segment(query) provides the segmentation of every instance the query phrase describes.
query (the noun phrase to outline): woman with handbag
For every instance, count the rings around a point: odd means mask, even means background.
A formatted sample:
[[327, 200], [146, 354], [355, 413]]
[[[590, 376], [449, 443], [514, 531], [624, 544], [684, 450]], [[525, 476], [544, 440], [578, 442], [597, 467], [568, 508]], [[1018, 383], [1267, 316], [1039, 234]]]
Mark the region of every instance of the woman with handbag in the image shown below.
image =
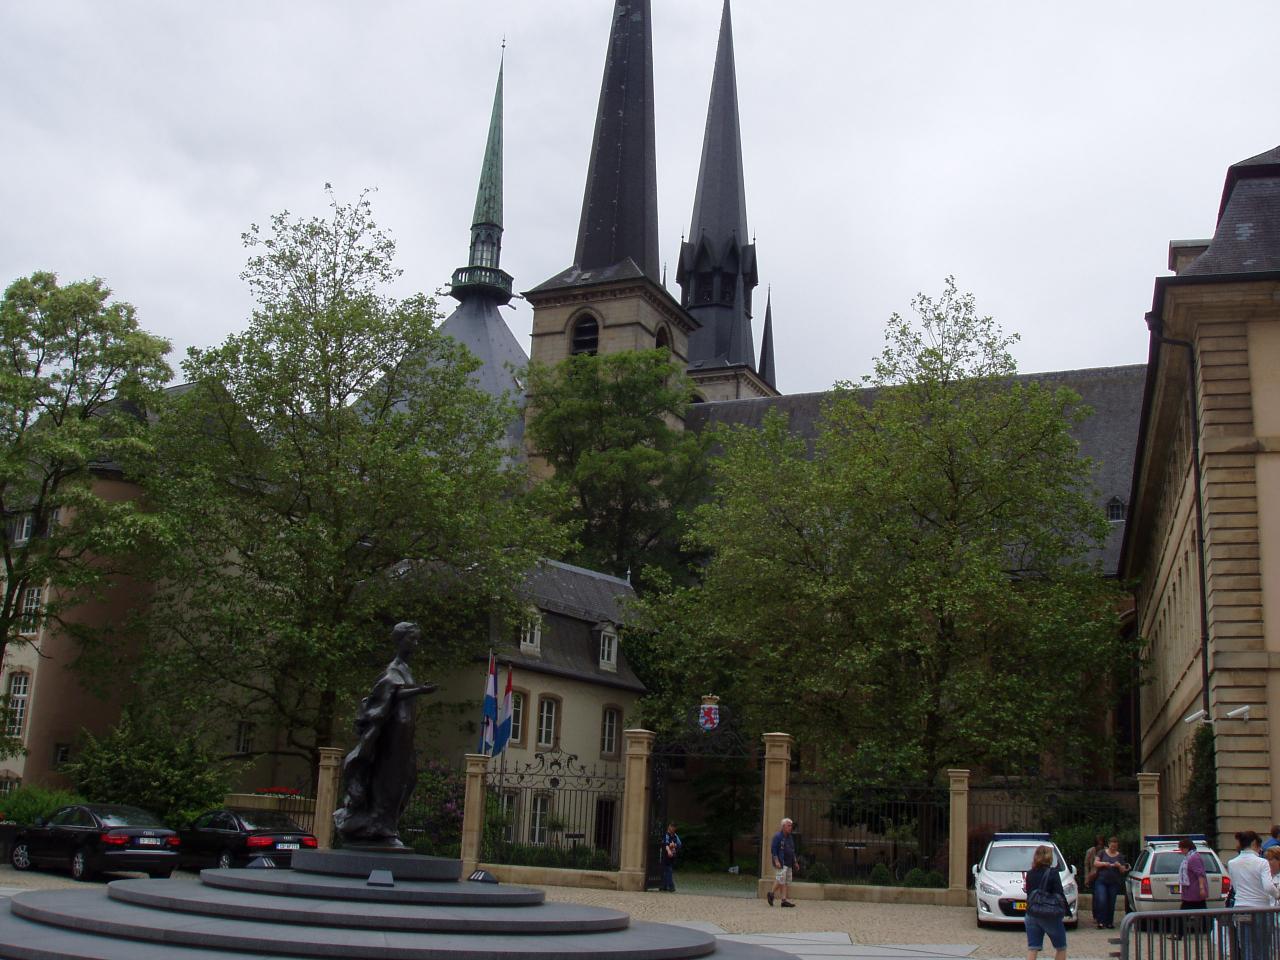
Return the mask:
[[1047, 933], [1055, 950], [1055, 960], [1066, 960], [1067, 941], [1064, 920], [1067, 910], [1067, 903], [1059, 871], [1054, 864], [1054, 851], [1051, 846], [1042, 845], [1036, 848], [1030, 869], [1026, 876], [1025, 889], [1028, 897], [1025, 921], [1028, 948], [1026, 960], [1036, 960]]
[[1097, 874], [1093, 887], [1092, 896], [1094, 920], [1098, 929], [1114, 928], [1114, 913], [1116, 899], [1124, 883], [1124, 876], [1130, 870], [1126, 859], [1119, 849], [1119, 837], [1111, 836], [1108, 841], [1107, 849], [1099, 853], [1094, 860], [1094, 868]]

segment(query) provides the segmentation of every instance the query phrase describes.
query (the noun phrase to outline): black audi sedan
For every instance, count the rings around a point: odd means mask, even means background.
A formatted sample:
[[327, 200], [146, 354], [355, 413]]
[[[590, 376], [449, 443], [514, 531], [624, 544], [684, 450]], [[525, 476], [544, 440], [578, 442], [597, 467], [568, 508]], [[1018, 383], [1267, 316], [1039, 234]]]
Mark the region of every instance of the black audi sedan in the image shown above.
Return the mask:
[[47, 820], [38, 817], [33, 825], [18, 832], [10, 848], [10, 863], [17, 871], [39, 866], [66, 867], [76, 880], [88, 880], [98, 872], [131, 871], [147, 872], [153, 878], [169, 877], [178, 862], [179, 836], [152, 814], [138, 808], [124, 805], [87, 803], [61, 807]]
[[282, 812], [240, 808], [221, 808], [204, 813], [195, 819], [189, 828], [181, 831], [182, 866], [195, 869], [211, 866], [226, 868], [246, 864], [259, 857], [266, 858], [279, 867], [290, 867], [294, 850], [317, 847], [317, 839]]

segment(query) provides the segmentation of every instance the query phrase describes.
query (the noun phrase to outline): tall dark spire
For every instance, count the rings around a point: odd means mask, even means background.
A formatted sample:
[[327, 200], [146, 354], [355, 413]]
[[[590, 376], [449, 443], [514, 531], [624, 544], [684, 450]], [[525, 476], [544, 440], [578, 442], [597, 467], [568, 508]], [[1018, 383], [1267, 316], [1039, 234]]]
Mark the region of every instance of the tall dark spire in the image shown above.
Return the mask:
[[478, 292], [502, 305], [510, 301], [512, 292], [512, 278], [499, 268], [500, 261], [503, 211], [503, 82], [504, 64], [500, 64], [472, 224], [469, 264], [454, 271], [451, 294], [461, 300]]
[[629, 258], [656, 283], [659, 279], [654, 98], [650, 0], [616, 0], [604, 71], [574, 264], [584, 271], [614, 266]]
[[755, 369], [751, 324], [751, 295], [758, 282], [754, 242], [748, 242], [745, 193], [730, 4], [724, 0], [723, 11], [689, 240], [682, 243], [676, 278], [682, 289], [681, 303], [703, 325], [689, 339], [689, 365], [744, 364]]
[[767, 294], [766, 310], [762, 338], [762, 345], [758, 372], [761, 378], [771, 387], [776, 388], [776, 376], [774, 354], [773, 325], [771, 311], [771, 289]]

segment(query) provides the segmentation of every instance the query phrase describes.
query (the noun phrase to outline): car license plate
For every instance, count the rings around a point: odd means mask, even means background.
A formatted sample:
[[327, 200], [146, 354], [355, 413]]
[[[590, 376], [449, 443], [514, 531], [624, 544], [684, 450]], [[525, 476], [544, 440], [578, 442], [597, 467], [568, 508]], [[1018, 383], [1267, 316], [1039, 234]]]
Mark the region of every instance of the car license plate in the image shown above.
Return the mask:
[[1168, 884], [1169, 893], [1175, 895], [1180, 893], [1181, 889], [1180, 884]]
[[1017, 910], [1025, 911], [1027, 906], [1026, 901], [1015, 901], [1013, 905], [1014, 909]]
[[136, 840], [137, 844], [141, 846], [159, 846], [163, 843], [162, 838], [148, 837], [138, 837]]
[[300, 849], [300, 844], [298, 843], [281, 842], [276, 844], [276, 848], [279, 850], [296, 850]]

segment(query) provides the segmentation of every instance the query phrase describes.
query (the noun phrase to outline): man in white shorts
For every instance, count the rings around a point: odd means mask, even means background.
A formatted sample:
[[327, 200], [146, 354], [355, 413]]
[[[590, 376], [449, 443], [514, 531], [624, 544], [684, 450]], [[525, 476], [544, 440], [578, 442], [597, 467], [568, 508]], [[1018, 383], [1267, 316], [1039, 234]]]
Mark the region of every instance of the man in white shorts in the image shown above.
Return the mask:
[[796, 861], [794, 840], [792, 836], [793, 822], [790, 818], [782, 818], [779, 831], [774, 836], [771, 843], [772, 864], [776, 872], [772, 890], [767, 895], [767, 901], [770, 908], [774, 905], [776, 896], [781, 898], [781, 907], [788, 908], [796, 906], [788, 899], [789, 885], [792, 881]]

